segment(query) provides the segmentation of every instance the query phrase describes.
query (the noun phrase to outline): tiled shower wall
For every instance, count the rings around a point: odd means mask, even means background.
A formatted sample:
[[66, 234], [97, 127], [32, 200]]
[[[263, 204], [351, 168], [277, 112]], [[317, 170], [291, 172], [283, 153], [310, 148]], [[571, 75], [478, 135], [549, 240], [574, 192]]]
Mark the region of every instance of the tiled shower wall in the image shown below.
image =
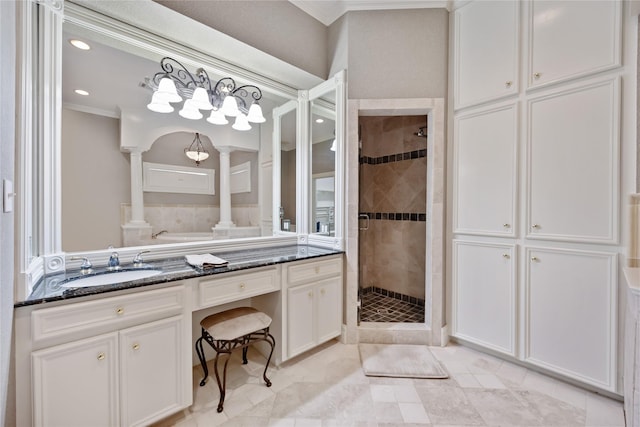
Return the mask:
[[[369, 230], [359, 232], [360, 256], [359, 269], [360, 285], [365, 288], [374, 286], [421, 299], [425, 298], [426, 209], [427, 139], [413, 134], [426, 125], [426, 116], [391, 116], [377, 117], [361, 116], [359, 120], [361, 136], [359, 212], [370, 215]], [[360, 226], [364, 226], [365, 221], [360, 220]]]

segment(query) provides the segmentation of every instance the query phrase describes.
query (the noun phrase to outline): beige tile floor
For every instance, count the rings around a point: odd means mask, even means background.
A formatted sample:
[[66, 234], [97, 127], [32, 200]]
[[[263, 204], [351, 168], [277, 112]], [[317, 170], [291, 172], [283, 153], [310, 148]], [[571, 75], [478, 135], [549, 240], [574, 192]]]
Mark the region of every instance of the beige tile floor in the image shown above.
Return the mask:
[[558, 426], [625, 426], [622, 403], [579, 388], [502, 360], [456, 344], [441, 348], [431, 347], [432, 352], [450, 373], [450, 379], [438, 380], [366, 377], [362, 372], [357, 345], [346, 345], [334, 341], [278, 367], [270, 367], [268, 374], [274, 384], [268, 389], [262, 381], [263, 358], [255, 351], [249, 351], [249, 365], [242, 365], [238, 353], [229, 362], [227, 394], [223, 413], [217, 413], [218, 392], [215, 377], [211, 377], [203, 388], [198, 386], [202, 373], [200, 368], [194, 368], [194, 405], [161, 422], [155, 426], [201, 427], [206, 426], [283, 426], [291, 427], [358, 426]]

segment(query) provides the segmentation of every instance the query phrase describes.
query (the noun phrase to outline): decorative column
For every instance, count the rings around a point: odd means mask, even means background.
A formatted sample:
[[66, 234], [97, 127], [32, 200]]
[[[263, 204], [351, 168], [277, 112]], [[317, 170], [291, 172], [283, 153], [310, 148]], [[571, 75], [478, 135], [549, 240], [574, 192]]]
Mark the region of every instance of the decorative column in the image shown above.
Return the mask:
[[122, 225], [123, 235], [123, 245], [126, 246], [144, 244], [144, 240], [151, 240], [152, 226], [146, 222], [144, 218], [143, 190], [142, 173], [142, 150], [138, 148], [130, 150], [131, 186], [131, 217], [128, 223]]
[[215, 229], [236, 227], [231, 218], [231, 203], [230, 180], [230, 153], [234, 150], [230, 147], [215, 147], [220, 153], [220, 203], [220, 221], [215, 225]]

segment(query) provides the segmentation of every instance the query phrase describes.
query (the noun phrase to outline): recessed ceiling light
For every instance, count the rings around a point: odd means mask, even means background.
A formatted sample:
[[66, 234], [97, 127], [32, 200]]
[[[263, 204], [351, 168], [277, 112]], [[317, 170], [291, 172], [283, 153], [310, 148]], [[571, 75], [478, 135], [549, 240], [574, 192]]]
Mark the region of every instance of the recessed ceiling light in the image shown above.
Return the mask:
[[321, 118], [318, 118], [314, 121], [317, 123], [322, 123], [325, 121]]
[[76, 93], [76, 94], [84, 96], [88, 96], [89, 94], [90, 93], [86, 91], [81, 89], [77, 89], [73, 91]]
[[82, 50], [89, 50], [92, 48], [86, 42], [76, 39], [72, 39], [68, 41], [70, 42], [69, 43], [75, 47]]

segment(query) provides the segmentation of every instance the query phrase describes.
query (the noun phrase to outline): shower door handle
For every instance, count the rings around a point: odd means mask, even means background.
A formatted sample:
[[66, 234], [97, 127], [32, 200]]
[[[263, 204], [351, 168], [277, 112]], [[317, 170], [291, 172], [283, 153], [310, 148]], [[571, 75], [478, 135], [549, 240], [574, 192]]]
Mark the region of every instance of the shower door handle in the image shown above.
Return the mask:
[[369, 229], [369, 225], [370, 219], [368, 214], [359, 214], [358, 220], [359, 219], [366, 219], [366, 226], [364, 227], [359, 227], [359, 230], [365, 231]]

